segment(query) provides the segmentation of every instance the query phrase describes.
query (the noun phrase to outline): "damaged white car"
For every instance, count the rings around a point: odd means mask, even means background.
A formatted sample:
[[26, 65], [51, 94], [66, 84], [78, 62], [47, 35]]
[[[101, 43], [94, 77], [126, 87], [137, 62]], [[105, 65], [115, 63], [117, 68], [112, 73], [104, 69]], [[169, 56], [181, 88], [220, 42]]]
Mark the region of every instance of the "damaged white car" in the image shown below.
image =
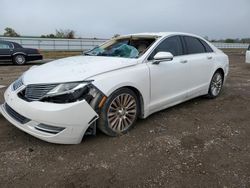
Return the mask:
[[58, 60], [39, 66], [32, 67], [17, 80], [9, 86], [4, 95], [5, 102], [1, 107], [1, 112], [7, 120], [20, 129], [38, 138], [52, 143], [69, 144], [79, 144], [85, 134], [95, 134], [97, 127], [107, 135], [114, 136], [126, 133], [135, 123], [137, 118], [145, 118], [153, 113], [198, 96], [206, 95], [210, 98], [215, 98], [221, 93], [222, 87], [228, 73], [229, 65], [228, 57], [221, 51], [205, 40], [198, 36], [184, 33], [146, 33], [118, 37], [111, 40], [102, 45], [87, 52], [82, 56], [71, 57]]

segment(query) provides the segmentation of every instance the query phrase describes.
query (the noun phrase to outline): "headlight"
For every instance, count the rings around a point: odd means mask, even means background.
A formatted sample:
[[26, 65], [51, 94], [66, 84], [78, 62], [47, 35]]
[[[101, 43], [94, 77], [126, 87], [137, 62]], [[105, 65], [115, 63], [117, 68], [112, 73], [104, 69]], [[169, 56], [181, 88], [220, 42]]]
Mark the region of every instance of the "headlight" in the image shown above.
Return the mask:
[[22, 76], [18, 78], [12, 85], [12, 87], [13, 91], [17, 90], [19, 88], [23, 85]]
[[60, 95], [67, 94], [75, 92], [75, 91], [85, 87], [85, 86], [89, 84], [85, 82], [83, 83], [66, 83], [60, 84], [46, 94], [46, 96], [51, 96]]
[[47, 102], [60, 103], [69, 103], [79, 101], [85, 99], [88, 103], [99, 93], [101, 92], [93, 86], [90, 82], [78, 82], [76, 83], [66, 83], [60, 84], [50, 91], [43, 97], [41, 101]]

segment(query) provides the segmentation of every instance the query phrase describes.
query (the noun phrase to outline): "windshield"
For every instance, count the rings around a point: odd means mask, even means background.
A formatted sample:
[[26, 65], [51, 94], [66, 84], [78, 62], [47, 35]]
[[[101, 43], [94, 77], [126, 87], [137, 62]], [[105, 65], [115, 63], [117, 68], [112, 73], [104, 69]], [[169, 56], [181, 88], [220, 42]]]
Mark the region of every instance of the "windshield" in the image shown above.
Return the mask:
[[110, 56], [114, 57], [133, 58], [137, 58], [144, 54], [151, 45], [152, 45], [156, 38], [150, 37], [152, 38], [146, 37], [126, 37], [128, 38], [123, 38], [113, 39], [100, 46], [97, 47], [83, 54], [93, 56]]

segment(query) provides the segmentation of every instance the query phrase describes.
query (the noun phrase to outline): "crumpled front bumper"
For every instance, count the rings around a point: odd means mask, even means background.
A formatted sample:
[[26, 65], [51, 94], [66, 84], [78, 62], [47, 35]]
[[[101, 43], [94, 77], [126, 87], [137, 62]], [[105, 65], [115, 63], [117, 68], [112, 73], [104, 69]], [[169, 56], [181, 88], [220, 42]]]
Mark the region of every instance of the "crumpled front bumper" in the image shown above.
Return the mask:
[[[18, 97], [17, 92], [12, 90], [11, 85], [6, 91], [4, 95], [5, 100], [5, 104], [0, 106], [0, 110], [2, 114], [7, 120], [18, 128], [27, 133], [42, 140], [53, 143], [64, 144], [76, 144], [80, 143], [85, 133], [88, 128], [98, 117], [97, 113], [93, 109], [85, 100], [80, 101], [72, 103], [60, 104], [41, 102], [36, 101], [32, 102], [28, 102]], [[21, 121], [19, 120], [26, 117], [25, 121]], [[53, 131], [48, 130], [52, 127]], [[43, 127], [41, 130], [41, 126]]]

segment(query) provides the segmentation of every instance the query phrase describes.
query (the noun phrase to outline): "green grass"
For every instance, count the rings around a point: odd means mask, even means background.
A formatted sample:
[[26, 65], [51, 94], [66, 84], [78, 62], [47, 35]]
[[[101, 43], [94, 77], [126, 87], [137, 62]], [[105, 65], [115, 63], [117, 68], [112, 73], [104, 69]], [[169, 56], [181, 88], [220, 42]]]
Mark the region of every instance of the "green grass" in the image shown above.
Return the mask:
[[247, 49], [232, 49], [228, 48], [230, 49], [221, 49], [224, 53], [235, 54], [245, 54], [246, 50]]
[[71, 56], [81, 55], [83, 53], [80, 51], [41, 51], [41, 55], [42, 54], [44, 59], [58, 59]]

